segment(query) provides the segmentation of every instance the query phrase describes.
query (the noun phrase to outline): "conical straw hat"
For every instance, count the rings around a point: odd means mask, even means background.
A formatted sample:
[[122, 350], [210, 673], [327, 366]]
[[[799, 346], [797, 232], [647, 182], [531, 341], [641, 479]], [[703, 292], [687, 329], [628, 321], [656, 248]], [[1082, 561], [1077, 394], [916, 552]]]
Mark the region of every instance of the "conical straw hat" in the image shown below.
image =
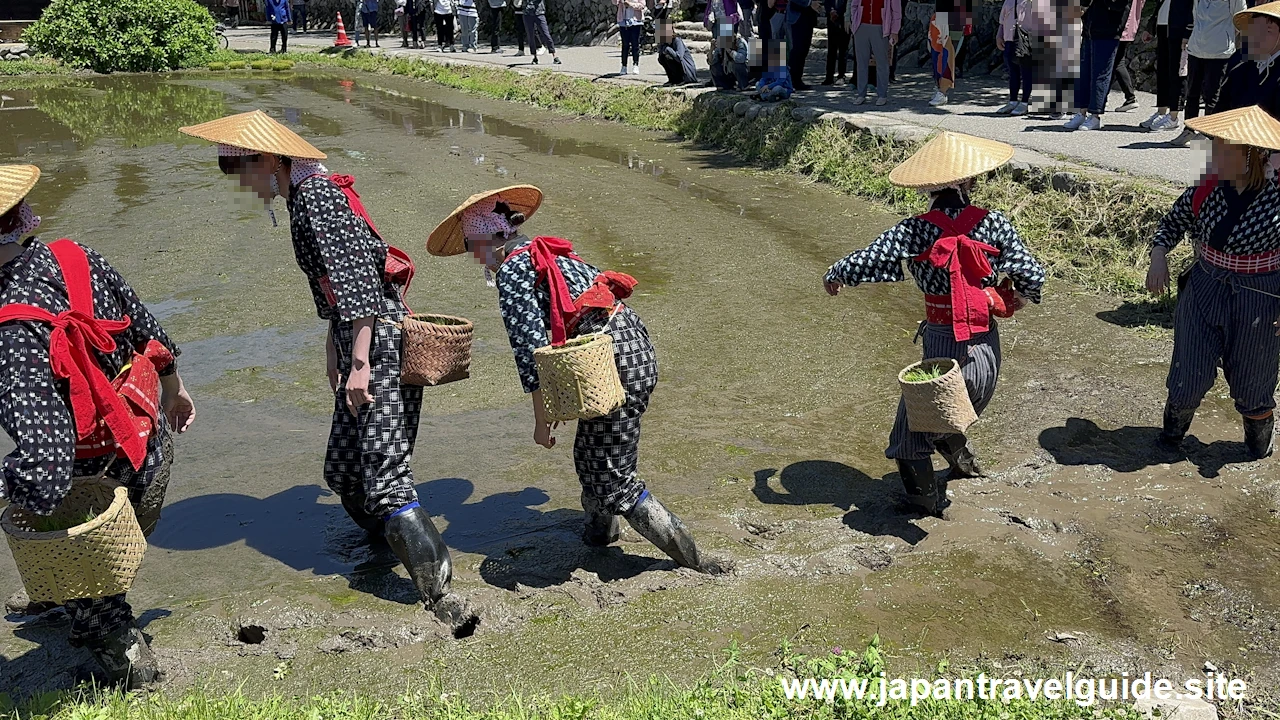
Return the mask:
[[1280, 24], [1280, 1], [1260, 5], [1240, 11], [1234, 15], [1233, 20], [1236, 27], [1241, 33], [1245, 32], [1248, 25], [1255, 16], [1265, 16], [1270, 18], [1278, 24]]
[[31, 165], [0, 165], [0, 214], [6, 213], [24, 199], [36, 183], [41, 173], [38, 167]]
[[179, 128], [182, 133], [210, 141], [263, 153], [302, 159], [325, 159], [326, 155], [288, 128], [260, 110], [230, 116], [198, 125]]
[[1195, 118], [1186, 121], [1186, 127], [1207, 136], [1224, 140], [1239, 144], [1280, 151], [1280, 123], [1257, 105], [1238, 109]]
[[543, 197], [541, 190], [533, 185], [518, 185], [476, 194], [467, 199], [433, 230], [428, 239], [427, 248], [431, 254], [439, 256], [452, 256], [464, 252], [464, 236], [461, 223], [463, 213], [469, 208], [481, 202], [492, 199], [506, 203], [511, 209], [524, 214], [527, 218], [532, 216], [540, 207]]
[[901, 187], [920, 188], [947, 186], [985, 173], [998, 168], [1008, 162], [1014, 156], [1014, 147], [1004, 143], [963, 134], [944, 131], [929, 141], [909, 158], [891, 171], [889, 177], [891, 182]]

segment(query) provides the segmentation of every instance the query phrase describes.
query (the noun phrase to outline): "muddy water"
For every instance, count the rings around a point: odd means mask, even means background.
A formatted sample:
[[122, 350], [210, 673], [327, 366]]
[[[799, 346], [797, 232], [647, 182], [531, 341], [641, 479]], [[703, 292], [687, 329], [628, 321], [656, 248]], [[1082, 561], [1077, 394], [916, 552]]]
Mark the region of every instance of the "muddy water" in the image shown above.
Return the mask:
[[[608, 689], [625, 673], [702, 673], [732, 639], [760, 663], [787, 637], [806, 649], [856, 645], [878, 631], [912, 660], [1016, 656], [1032, 663], [1086, 662], [1111, 670], [1235, 665], [1274, 684], [1280, 638], [1280, 591], [1274, 462], [1245, 463], [1235, 420], [1221, 387], [1207, 400], [1185, 460], [1153, 453], [1169, 339], [1109, 323], [1115, 302], [1062, 288], [1002, 328], [1006, 365], [998, 400], [974, 433], [993, 476], [956, 483], [953, 521], [915, 520], [893, 512], [899, 479], [882, 451], [896, 401], [895, 372], [913, 358], [919, 293], [907, 285], [859, 288], [833, 300], [820, 291], [828, 262], [865, 243], [896, 218], [790, 178], [756, 173], [670, 137], [588, 122], [375, 76], [301, 73], [39, 81], [4, 89], [0, 162], [37, 162], [47, 174], [30, 198], [45, 218], [44, 237], [71, 236], [104, 252], [152, 305], [185, 351], [179, 364], [200, 408], [197, 427], [181, 439], [168, 505], [131, 598], [179, 688], [192, 683], [296, 692], [332, 686], [392, 692], [444, 672], [451, 687], [478, 695], [514, 684], [548, 690]], [[210, 146], [186, 140], [172, 128], [255, 107], [284, 119], [328, 154], [330, 170], [352, 174], [381, 231], [419, 262], [409, 302], [416, 309], [463, 315], [477, 323], [472, 380], [427, 391], [415, 467], [419, 492], [455, 552], [456, 586], [481, 604], [484, 618], [474, 638], [453, 641], [416, 609], [408, 580], [387, 570], [386, 552], [354, 531], [319, 476], [331, 400], [323, 372], [323, 332], [292, 256], [283, 206], [279, 228], [217, 173]], [[654, 491], [685, 518], [709, 551], [735, 559], [737, 574], [712, 580], [674, 571], [633, 534], [612, 549], [588, 551], [576, 539], [581, 516], [566, 429], [552, 452], [531, 443], [531, 412], [515, 378], [494, 295], [469, 260], [430, 258], [423, 245], [435, 222], [478, 188], [534, 182], [548, 194], [530, 229], [571, 238], [590, 261], [640, 278], [635, 302], [658, 347], [661, 379], [646, 420], [641, 470]], [[0, 633], [0, 686], [32, 690], [64, 684], [84, 657], [65, 647], [57, 613], [36, 619], [11, 617]], [[267, 643], [243, 646], [230, 628], [245, 617], [269, 627]], [[8, 554], [0, 562], [0, 591], [17, 585]], [[274, 682], [271, 670], [287, 659], [293, 672]]]

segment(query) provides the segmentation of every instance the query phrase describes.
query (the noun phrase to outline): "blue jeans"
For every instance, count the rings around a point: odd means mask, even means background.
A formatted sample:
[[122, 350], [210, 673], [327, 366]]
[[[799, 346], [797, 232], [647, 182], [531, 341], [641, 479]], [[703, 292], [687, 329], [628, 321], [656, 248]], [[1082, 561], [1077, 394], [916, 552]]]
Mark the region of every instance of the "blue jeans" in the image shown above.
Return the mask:
[[640, 48], [640, 42], [643, 29], [643, 25], [620, 26], [620, 31], [622, 43], [621, 63], [624, 67], [628, 65], [628, 57], [632, 58], [632, 64], [638, 67]]
[[1081, 69], [1079, 79], [1075, 87], [1075, 107], [1099, 115], [1105, 112], [1116, 57], [1120, 41], [1116, 39], [1094, 39], [1086, 36], [1082, 43]]
[[1021, 103], [1029, 103], [1032, 90], [1032, 67], [1031, 58], [1025, 58], [1020, 62], [1015, 57], [1016, 41], [1006, 41], [1003, 56], [1009, 75], [1009, 102], [1019, 102], [1019, 95], [1021, 91]]

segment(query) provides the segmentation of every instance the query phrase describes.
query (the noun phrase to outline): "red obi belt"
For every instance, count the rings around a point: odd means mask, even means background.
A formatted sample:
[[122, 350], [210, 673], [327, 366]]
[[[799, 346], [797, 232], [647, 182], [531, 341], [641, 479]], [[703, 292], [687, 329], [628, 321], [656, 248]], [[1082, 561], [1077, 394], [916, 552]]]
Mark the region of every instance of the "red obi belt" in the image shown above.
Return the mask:
[[552, 346], [561, 346], [575, 330], [582, 317], [588, 310], [596, 308], [610, 310], [616, 307], [620, 301], [630, 297], [637, 282], [632, 276], [608, 270], [597, 275], [592, 286], [575, 299], [572, 295], [555, 258], [562, 256], [586, 263], [573, 252], [572, 244], [566, 239], [540, 236], [533, 239], [530, 244], [511, 253], [504, 262], [524, 253], [529, 254], [539, 282], [546, 282], [549, 288], [550, 304], [550, 337]]
[[53, 376], [69, 382], [71, 406], [77, 433], [76, 458], [97, 457], [120, 451], [129, 459], [135, 470], [140, 470], [145, 460], [147, 442], [159, 416], [159, 369], [173, 363], [173, 355], [157, 341], [150, 341], [142, 354], [135, 352], [131, 362], [113, 381], [109, 381], [92, 352], [111, 353], [118, 347], [113, 336], [122, 332], [132, 324], [127, 316], [120, 320], [98, 319], [94, 313], [92, 282], [88, 260], [83, 248], [66, 238], [49, 245], [62, 273], [71, 308], [55, 316], [43, 308], [24, 304], [10, 304], [0, 309], [0, 322], [35, 321], [52, 325], [49, 352]]
[[[415, 271], [413, 263], [408, 254], [398, 248], [388, 245], [388, 252], [384, 265], [383, 279], [399, 287], [401, 300], [405, 298]], [[355, 177], [349, 175], [333, 174], [329, 178], [346, 196], [349, 207], [356, 216], [365, 221], [373, 234], [381, 240], [382, 238], [354, 188]], [[328, 276], [324, 276], [318, 281], [330, 305], [336, 307], [337, 299], [333, 292]]]
[[[960, 342], [968, 341], [974, 335], [989, 331], [994, 297], [982, 283], [994, 272], [986, 256], [999, 256], [1000, 250], [990, 245], [973, 240], [969, 235], [988, 214], [987, 210], [970, 205], [954, 220], [940, 210], [934, 210], [917, 217], [936, 226], [942, 231], [940, 237], [929, 250], [914, 259], [919, 262], [926, 262], [938, 268], [945, 268], [949, 271], [951, 292], [950, 296], [926, 296], [926, 315], [929, 322], [952, 325], [955, 338]], [[1004, 303], [997, 308], [1004, 313]]]
[[[1217, 250], [1202, 242], [1196, 241], [1195, 246], [1196, 257], [1212, 266], [1232, 272], [1243, 274], [1261, 274], [1274, 272], [1280, 269], [1280, 249], [1251, 255], [1234, 255]], [[1198, 219], [1204, 202], [1219, 182], [1217, 174], [1209, 174], [1194, 191], [1192, 197], [1192, 215]]]

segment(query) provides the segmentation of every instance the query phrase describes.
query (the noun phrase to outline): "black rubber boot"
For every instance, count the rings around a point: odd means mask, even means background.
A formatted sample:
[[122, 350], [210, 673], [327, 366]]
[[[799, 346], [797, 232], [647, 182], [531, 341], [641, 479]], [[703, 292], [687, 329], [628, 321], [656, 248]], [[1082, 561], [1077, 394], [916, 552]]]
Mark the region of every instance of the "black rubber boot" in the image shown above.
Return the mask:
[[160, 673], [157, 661], [148, 644], [134, 621], [130, 620], [127, 625], [102, 640], [87, 642], [85, 646], [93, 656], [111, 683], [123, 684], [128, 690], [134, 690], [159, 679]]
[[603, 547], [617, 541], [621, 535], [620, 524], [616, 516], [592, 512], [588, 512], [582, 535], [582, 539], [586, 545], [594, 547]]
[[364, 494], [359, 494], [340, 497], [341, 503], [348, 514], [357, 525], [372, 535], [382, 535], [386, 532], [383, 520], [370, 514], [364, 508]]
[[1192, 423], [1196, 412], [1196, 408], [1175, 408], [1166, 404], [1163, 416], [1163, 428], [1157, 440], [1160, 446], [1170, 450], [1179, 450], [1182, 443]]
[[1244, 418], [1243, 422], [1246, 448], [1253, 459], [1262, 459], [1270, 456], [1273, 452], [1274, 438], [1274, 416], [1270, 416], [1264, 419], [1256, 419]]
[[625, 517], [628, 523], [640, 534], [668, 555], [680, 565], [708, 574], [719, 574], [723, 571], [717, 562], [701, 560], [693, 536], [678, 517], [672, 513], [651, 494], [646, 492], [635, 506]]
[[385, 539], [405, 567], [420, 594], [425, 606], [442, 622], [449, 626], [455, 637], [465, 637], [472, 634], [480, 619], [465, 599], [451, 592], [452, 563], [449, 551], [428, 513], [420, 505], [395, 514], [385, 520]]
[[939, 484], [930, 458], [918, 460], [908, 460], [898, 459], [896, 463], [910, 505], [929, 515], [943, 517], [943, 512], [948, 504], [945, 494], [945, 484]]
[[963, 434], [953, 434], [940, 439], [935, 443], [935, 447], [947, 462], [950, 468], [949, 479], [983, 477], [984, 475], [971, 444]]

